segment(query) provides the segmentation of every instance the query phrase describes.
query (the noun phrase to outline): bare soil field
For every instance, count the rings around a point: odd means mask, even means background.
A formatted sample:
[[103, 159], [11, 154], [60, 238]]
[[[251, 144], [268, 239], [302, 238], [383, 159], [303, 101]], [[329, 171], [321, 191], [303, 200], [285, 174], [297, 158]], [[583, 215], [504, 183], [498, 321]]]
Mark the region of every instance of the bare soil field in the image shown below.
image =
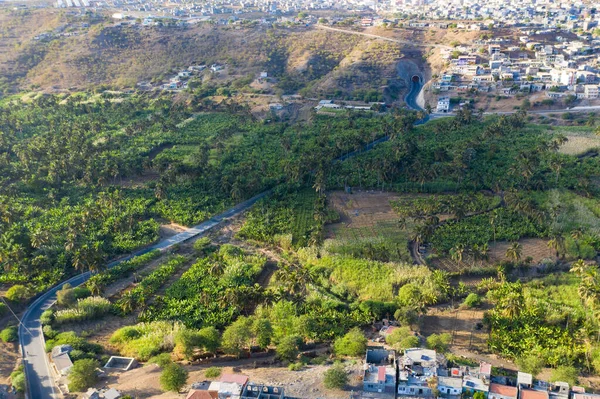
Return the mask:
[[450, 351], [457, 356], [462, 356], [477, 361], [484, 361], [489, 363], [496, 367], [501, 367], [513, 370], [517, 370], [516, 366], [510, 361], [489, 353], [486, 343], [487, 337], [487, 332], [481, 326], [483, 319], [484, 310], [480, 309], [454, 309], [447, 307], [435, 307], [430, 309], [421, 322], [421, 333], [425, 336], [432, 334], [450, 333], [453, 339], [451, 344]]
[[[347, 363], [346, 368], [349, 374], [349, 386], [345, 391], [325, 389], [322, 384], [323, 374], [329, 366], [322, 365], [308, 366], [300, 371], [291, 371], [281, 365], [267, 366], [257, 364], [255, 358], [235, 361], [235, 371], [247, 376], [252, 381], [259, 384], [265, 384], [284, 387], [286, 395], [304, 397], [308, 396], [326, 399], [336, 399], [347, 397], [350, 390], [359, 390], [362, 384], [361, 365]], [[110, 375], [100, 386], [111, 386], [124, 393], [139, 397], [158, 399], [169, 399], [184, 398], [185, 394], [170, 392], [164, 393], [160, 387], [159, 378], [161, 369], [155, 365], [148, 365], [123, 373]], [[188, 386], [183, 389], [187, 392], [190, 388], [192, 383], [205, 381], [204, 370], [209, 366], [186, 366], [189, 372]], [[234, 373], [234, 368], [228, 365], [222, 368], [223, 373]]]
[[[339, 213], [340, 217], [340, 222], [326, 225], [326, 237], [333, 238], [346, 234], [342, 231], [346, 229], [367, 230], [376, 230], [381, 224], [394, 226], [399, 218], [390, 205], [390, 201], [398, 199], [401, 196], [395, 193], [364, 191], [360, 191], [349, 194], [342, 191], [336, 191], [328, 194], [329, 205]], [[378, 231], [373, 231], [370, 236], [377, 235]]]

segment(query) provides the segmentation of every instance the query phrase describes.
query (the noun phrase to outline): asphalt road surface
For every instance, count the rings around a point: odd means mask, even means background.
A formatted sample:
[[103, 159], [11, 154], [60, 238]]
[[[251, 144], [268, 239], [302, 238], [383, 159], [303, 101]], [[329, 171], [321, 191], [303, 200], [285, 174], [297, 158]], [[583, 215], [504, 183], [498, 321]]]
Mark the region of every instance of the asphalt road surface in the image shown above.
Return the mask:
[[[29, 399], [53, 399], [58, 397], [54, 382], [53, 373], [45, 349], [45, 342], [40, 321], [41, 314], [56, 302], [56, 292], [67, 283], [74, 287], [84, 283], [92, 275], [88, 272], [73, 277], [44, 293], [31, 304], [23, 316], [19, 329], [19, 340], [27, 378], [28, 394]], [[206, 232], [219, 224], [224, 220], [241, 213], [249, 208], [262, 198], [270, 194], [269, 190], [235, 206], [224, 212], [200, 224], [171, 237], [165, 239], [150, 247], [140, 250], [107, 265], [108, 269], [121, 262], [142, 254], [156, 249], [164, 251], [175, 245], [179, 244]], [[418, 95], [422, 87], [422, 82], [411, 82], [411, 89], [405, 99], [408, 106], [418, 111], [422, 111], [416, 101]], [[343, 161], [373, 148], [381, 142], [387, 141], [388, 137], [383, 137], [367, 145], [364, 149], [344, 155], [335, 161]], [[423, 124], [428, 118], [416, 122], [416, 124]]]
[[[40, 320], [41, 314], [56, 302], [56, 292], [67, 283], [74, 287], [86, 282], [91, 274], [86, 272], [61, 283], [55, 287], [43, 294], [30, 305], [23, 317], [19, 329], [19, 340], [26, 373], [28, 389], [28, 398], [33, 399], [58, 398], [50, 365], [45, 349], [45, 345]], [[164, 251], [175, 245], [179, 244], [206, 232], [226, 219], [236, 215], [246, 210], [259, 200], [268, 195], [271, 191], [266, 191], [196, 226], [190, 228], [178, 234], [163, 240], [152, 246], [136, 252], [126, 257], [107, 265], [109, 268], [121, 262], [142, 254], [156, 249]]]

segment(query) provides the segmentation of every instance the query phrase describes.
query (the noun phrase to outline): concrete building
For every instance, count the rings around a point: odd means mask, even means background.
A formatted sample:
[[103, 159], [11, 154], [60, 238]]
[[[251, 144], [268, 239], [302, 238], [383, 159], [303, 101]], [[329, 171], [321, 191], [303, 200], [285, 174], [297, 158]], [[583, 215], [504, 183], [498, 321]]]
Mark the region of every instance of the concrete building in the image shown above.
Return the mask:
[[396, 364], [396, 356], [393, 350], [388, 351], [380, 347], [367, 348], [364, 367], [363, 382], [363, 398], [390, 399], [395, 398], [396, 380], [397, 371]]

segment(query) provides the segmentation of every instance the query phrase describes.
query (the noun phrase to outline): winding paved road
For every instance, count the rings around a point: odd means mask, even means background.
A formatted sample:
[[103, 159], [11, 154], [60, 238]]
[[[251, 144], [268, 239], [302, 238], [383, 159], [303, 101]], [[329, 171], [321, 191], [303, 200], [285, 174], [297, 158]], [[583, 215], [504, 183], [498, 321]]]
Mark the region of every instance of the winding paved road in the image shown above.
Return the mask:
[[[45, 342], [40, 321], [41, 314], [56, 302], [56, 292], [67, 283], [74, 287], [84, 283], [90, 276], [90, 272], [86, 272], [63, 282], [43, 294], [31, 304], [23, 316], [19, 328], [19, 340], [27, 378], [28, 394], [29, 399], [42, 399], [58, 397], [55, 387], [53, 373], [45, 349]], [[128, 256], [107, 265], [108, 269], [121, 262], [150, 251], [155, 250], [165, 251], [173, 246], [184, 242], [206, 232], [219, 224], [223, 221], [246, 210], [259, 200], [271, 193], [270, 189], [196, 226], [190, 228], [178, 234], [163, 240], [152, 246], [135, 252]]]
[[[89, 279], [91, 272], [86, 272], [68, 279], [43, 294], [32, 303], [23, 316], [19, 328], [19, 340], [27, 379], [28, 397], [34, 399], [58, 398], [54, 382], [53, 373], [45, 349], [45, 343], [40, 320], [41, 314], [56, 302], [56, 292], [67, 283], [74, 287], [83, 283]], [[107, 269], [121, 262], [153, 250], [165, 251], [173, 246], [184, 242], [206, 232], [219, 224], [226, 219], [239, 214], [248, 209], [259, 200], [270, 194], [272, 190], [268, 190], [196, 226], [190, 228], [178, 234], [163, 240], [152, 246], [135, 252], [128, 256], [108, 264]], [[408, 106], [418, 111], [422, 111], [416, 101], [418, 95], [422, 87], [422, 82], [412, 82], [410, 91], [405, 99]], [[339, 157], [334, 161], [342, 161], [374, 148], [377, 144], [387, 141], [389, 137], [383, 137], [365, 146], [362, 150], [353, 152]], [[416, 122], [416, 124], [426, 123], [428, 116], [424, 119]]]

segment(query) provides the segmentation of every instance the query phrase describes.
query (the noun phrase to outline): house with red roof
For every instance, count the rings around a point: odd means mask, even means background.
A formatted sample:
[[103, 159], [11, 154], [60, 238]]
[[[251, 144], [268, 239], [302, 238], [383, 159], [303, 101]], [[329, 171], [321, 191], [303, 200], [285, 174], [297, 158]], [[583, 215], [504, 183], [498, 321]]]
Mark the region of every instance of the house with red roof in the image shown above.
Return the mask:
[[519, 399], [549, 399], [549, 396], [548, 391], [537, 390], [529, 389], [521, 389], [519, 395]]
[[518, 399], [518, 388], [516, 387], [509, 386], [495, 383], [491, 383], [489, 390], [488, 399]]

